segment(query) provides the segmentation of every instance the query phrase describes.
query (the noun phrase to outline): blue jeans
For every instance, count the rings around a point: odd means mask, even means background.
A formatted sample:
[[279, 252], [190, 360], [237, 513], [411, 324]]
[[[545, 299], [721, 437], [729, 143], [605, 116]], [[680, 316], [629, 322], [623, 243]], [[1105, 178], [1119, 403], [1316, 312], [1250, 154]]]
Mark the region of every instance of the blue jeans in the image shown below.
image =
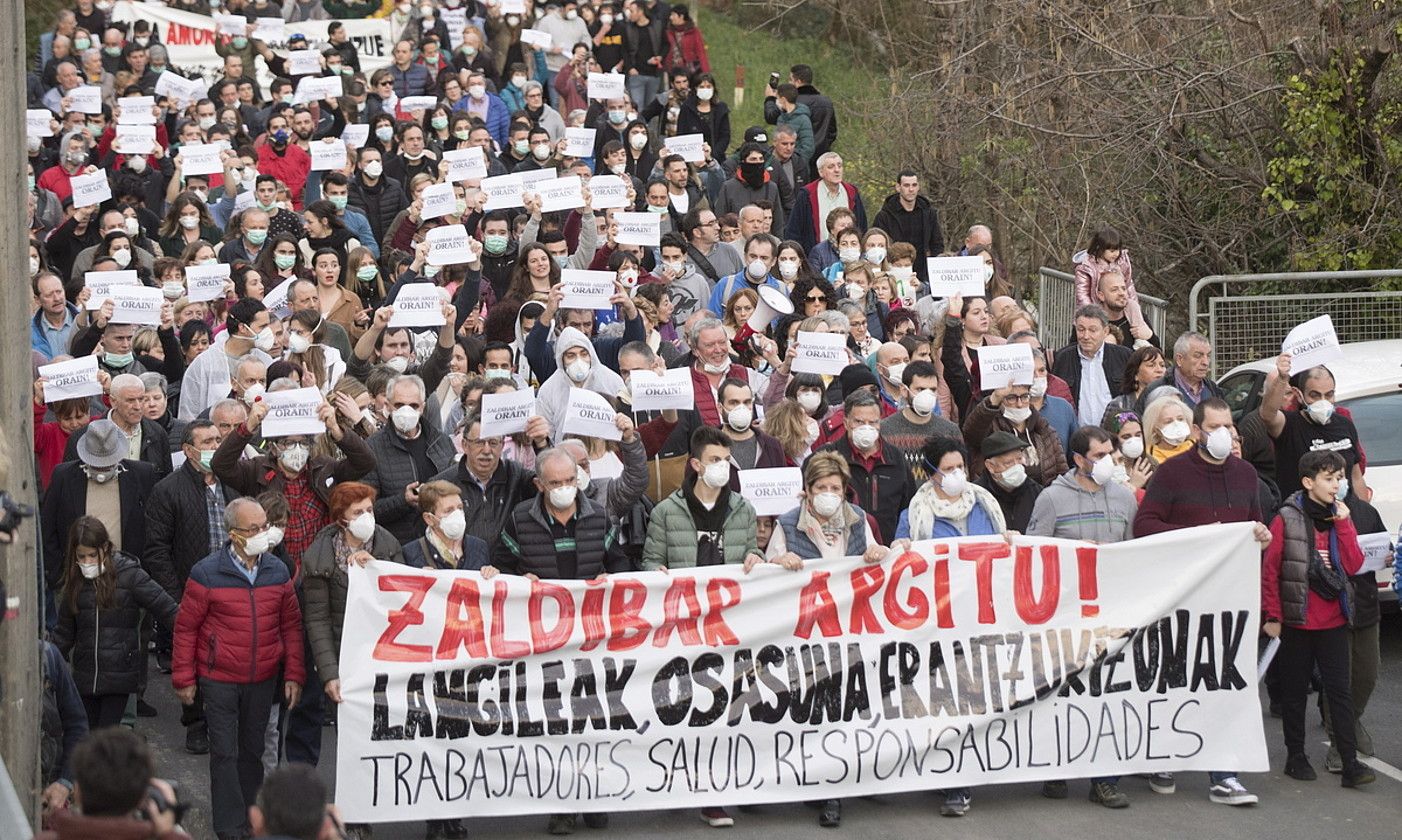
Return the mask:
[[315, 672], [314, 659], [309, 642], [304, 633], [304, 659], [307, 676], [301, 697], [297, 705], [286, 711], [283, 727], [284, 738], [283, 756], [286, 761], [317, 765], [321, 748], [325, 698], [322, 682]]
[[636, 108], [640, 111], [656, 98], [661, 88], [661, 76], [651, 76], [640, 73], [635, 75], [627, 75], [625, 82], [625, 87]]
[[1213, 771], [1209, 773], [1209, 780], [1211, 785], [1216, 785], [1221, 783], [1230, 778], [1234, 778], [1238, 776], [1237, 771]]

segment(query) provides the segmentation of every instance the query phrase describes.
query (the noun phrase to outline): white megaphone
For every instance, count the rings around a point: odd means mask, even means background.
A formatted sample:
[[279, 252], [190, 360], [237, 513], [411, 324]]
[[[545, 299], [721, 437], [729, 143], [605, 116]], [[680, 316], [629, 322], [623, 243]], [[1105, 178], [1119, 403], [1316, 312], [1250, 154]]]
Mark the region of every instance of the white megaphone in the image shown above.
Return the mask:
[[[745, 338], [754, 333], [762, 333], [774, 319], [781, 315], [792, 314], [795, 310], [794, 304], [786, 294], [773, 286], [765, 285], [758, 288], [759, 299], [743, 330]], [[737, 334], [737, 341], [742, 337]]]

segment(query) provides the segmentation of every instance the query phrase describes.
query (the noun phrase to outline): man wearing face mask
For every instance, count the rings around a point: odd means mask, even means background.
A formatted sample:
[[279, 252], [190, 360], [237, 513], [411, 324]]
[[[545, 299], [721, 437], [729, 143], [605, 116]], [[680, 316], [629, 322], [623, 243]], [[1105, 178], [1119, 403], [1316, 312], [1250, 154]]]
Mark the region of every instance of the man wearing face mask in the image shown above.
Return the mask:
[[183, 380], [178, 418], [186, 421], [194, 419], [211, 406], [239, 389], [234, 386], [240, 363], [247, 355], [268, 366], [273, 360], [269, 353], [276, 345], [276, 337], [270, 326], [270, 315], [261, 301], [246, 297], [230, 307], [225, 320], [226, 329], [209, 349], [199, 355], [188, 367]]
[[360, 211], [366, 216], [376, 241], [384, 242], [391, 223], [408, 205], [402, 184], [394, 179], [385, 176], [382, 152], [378, 149], [367, 146], [358, 152], [355, 175], [348, 185], [348, 205]]
[[894, 537], [899, 516], [909, 503], [917, 487], [902, 452], [880, 438], [882, 407], [877, 397], [864, 388], [849, 393], [843, 404], [844, 435], [817, 450], [835, 452], [847, 461], [851, 475], [849, 486], [857, 505], [877, 522], [877, 543], [888, 544]]
[[[466, 415], [460, 428], [464, 453], [460, 462], [432, 478], [450, 482], [459, 489], [464, 504], [469, 533], [492, 546], [498, 540], [507, 516], [521, 502], [535, 496], [535, 473], [513, 460], [502, 458], [503, 442], [500, 437], [482, 438], [480, 434], [480, 417], [474, 412]], [[550, 429], [543, 417], [533, 417], [527, 424], [525, 434], [537, 450], [549, 445]]]
[[787, 287], [771, 273], [775, 271], [779, 241], [769, 233], [754, 233], [744, 243], [744, 269], [736, 274], [723, 278], [715, 287], [707, 305], [709, 311], [719, 313], [726, 311], [726, 305], [734, 293], [745, 288], [757, 289], [767, 284], [787, 295]]
[[[158, 480], [171, 472], [170, 448], [166, 431], [158, 422], [144, 417], [145, 386], [138, 377], [130, 374], [119, 374], [111, 379], [108, 391], [111, 408], [107, 415], [128, 438], [129, 448], [126, 458], [147, 463], [154, 467]], [[78, 460], [78, 445], [90, 426], [78, 430], [70, 436], [65, 452], [64, 461]]]
[[385, 391], [391, 422], [368, 439], [367, 444], [375, 457], [375, 467], [363, 480], [377, 490], [373, 513], [377, 522], [392, 533], [399, 543], [408, 543], [423, 536], [424, 522], [419, 512], [419, 486], [452, 465], [456, 453], [450, 438], [423, 415], [427, 397], [423, 379], [414, 375], [400, 375], [390, 381]]
[[1028, 443], [1006, 432], [995, 432], [985, 439], [980, 447], [986, 469], [973, 483], [989, 491], [1000, 507], [1008, 529], [1025, 534], [1035, 505], [1043, 487], [1028, 476], [1025, 465], [1025, 453]]
[[937, 370], [931, 362], [917, 361], [904, 364], [899, 373], [901, 410], [881, 420], [880, 438], [903, 453], [917, 485], [927, 479], [924, 470], [922, 450], [926, 441], [934, 435], [962, 440], [962, 434], [958, 426], [941, 415], [938, 403], [939, 382]]
[[379, 307], [370, 327], [358, 340], [348, 363], [348, 374], [363, 381], [368, 377], [373, 367], [383, 365], [397, 375], [412, 371], [422, 374], [429, 391], [435, 390], [447, 371], [455, 340], [455, 330], [458, 325], [456, 306], [445, 302], [442, 306], [443, 325], [439, 328], [437, 345], [421, 365], [417, 363], [415, 352], [415, 337], [407, 327], [387, 327], [394, 312], [393, 304]]
[[[1333, 450], [1344, 458], [1346, 467], [1341, 499], [1351, 502], [1354, 496], [1369, 502], [1372, 494], [1365, 482], [1360, 455], [1358, 430], [1351, 419], [1335, 406], [1335, 380], [1331, 370], [1321, 365], [1301, 371], [1291, 376], [1291, 354], [1283, 353], [1277, 358], [1276, 369], [1269, 376], [1259, 412], [1274, 443], [1276, 467], [1275, 477], [1283, 499], [1302, 488], [1298, 473], [1298, 462], [1306, 452], [1324, 449]], [[1287, 397], [1293, 397], [1294, 408], [1283, 410]]]
[[774, 181], [766, 167], [766, 150], [758, 143], [751, 142], [743, 144], [736, 154], [737, 165], [732, 177], [722, 184], [715, 200], [713, 209], [719, 214], [737, 212], [742, 208], [762, 200], [770, 202], [776, 209], [771, 233], [780, 234], [784, 228], [784, 207], [779, 185]]
[[286, 116], [278, 114], [271, 117], [268, 122], [267, 142], [258, 149], [258, 160], [257, 167], [260, 175], [271, 176], [285, 184], [291, 197], [294, 211], [300, 212], [303, 208], [304, 188], [310, 172], [311, 161], [309, 153], [292, 141], [294, 137], [290, 124]]
[[[544, 381], [539, 390], [538, 410], [554, 431], [553, 441], [557, 443], [562, 439], [565, 414], [571, 388], [581, 388], [593, 391], [611, 399], [623, 388], [623, 381], [616, 372], [605, 365], [601, 359], [598, 351], [587, 335], [574, 327], [568, 326], [561, 330], [555, 342], [553, 352], [555, 368]], [[541, 323], [547, 319], [542, 315]], [[541, 329], [538, 321], [536, 330]]]
[[[1196, 445], [1189, 451], [1158, 464], [1147, 486], [1134, 520], [1133, 537], [1140, 537], [1200, 525], [1230, 522], [1254, 522], [1256, 542], [1264, 549], [1271, 544], [1271, 532], [1263, 520], [1266, 514], [1261, 510], [1256, 471], [1247, 462], [1232, 454], [1233, 416], [1229, 405], [1219, 397], [1206, 397], [1194, 407], [1191, 433]], [[1259, 798], [1242, 787], [1235, 771], [1213, 771], [1209, 776], [1211, 801], [1234, 806], [1255, 804]], [[1175, 786], [1172, 774], [1162, 773], [1151, 778], [1151, 786], [1158, 792], [1173, 793]]]

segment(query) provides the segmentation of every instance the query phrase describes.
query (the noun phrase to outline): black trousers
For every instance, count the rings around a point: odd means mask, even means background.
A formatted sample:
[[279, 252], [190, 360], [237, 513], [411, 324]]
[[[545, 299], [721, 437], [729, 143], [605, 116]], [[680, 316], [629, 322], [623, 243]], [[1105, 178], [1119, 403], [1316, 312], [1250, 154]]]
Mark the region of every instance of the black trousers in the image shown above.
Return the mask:
[[90, 730], [94, 730], [105, 727], [119, 725], [122, 721], [130, 695], [124, 693], [120, 694], [88, 695], [80, 695], [86, 711]]
[[234, 835], [247, 831], [247, 809], [254, 801], [264, 777], [262, 758], [265, 734], [277, 690], [277, 679], [247, 684], [230, 683], [201, 678], [199, 682], [204, 701], [205, 718], [208, 726], [212, 823], [215, 833]]
[[1323, 689], [1333, 712], [1334, 744], [1347, 768], [1356, 762], [1356, 740], [1353, 709], [1350, 688], [1350, 662], [1349, 627], [1343, 626], [1326, 630], [1308, 630], [1286, 626], [1282, 628], [1281, 645], [1272, 666], [1279, 669], [1284, 741], [1289, 754], [1306, 753], [1306, 709], [1311, 675], [1317, 666], [1323, 681]]

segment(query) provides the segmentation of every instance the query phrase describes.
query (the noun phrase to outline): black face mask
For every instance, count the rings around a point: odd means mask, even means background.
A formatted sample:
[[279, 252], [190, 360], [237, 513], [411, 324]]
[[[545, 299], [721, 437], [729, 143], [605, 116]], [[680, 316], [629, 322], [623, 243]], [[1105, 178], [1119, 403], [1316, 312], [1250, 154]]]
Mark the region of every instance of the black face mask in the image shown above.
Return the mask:
[[742, 162], [739, 167], [740, 179], [751, 188], [756, 189], [760, 188], [764, 182], [764, 163], [756, 163]]

